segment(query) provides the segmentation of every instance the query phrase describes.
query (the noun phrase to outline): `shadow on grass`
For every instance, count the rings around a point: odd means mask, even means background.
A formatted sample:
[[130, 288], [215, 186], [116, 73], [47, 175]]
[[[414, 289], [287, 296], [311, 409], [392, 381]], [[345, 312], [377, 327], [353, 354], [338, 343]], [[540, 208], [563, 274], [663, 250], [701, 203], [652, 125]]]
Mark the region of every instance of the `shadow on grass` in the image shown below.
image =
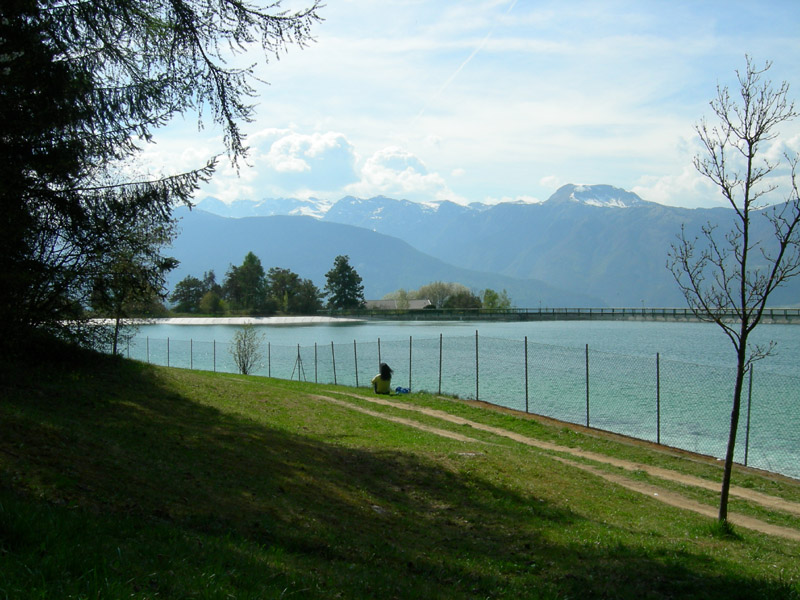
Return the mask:
[[420, 454], [350, 448], [285, 431], [260, 421], [205, 405], [176, 392], [152, 367], [98, 356], [90, 366], [3, 369], [2, 382], [0, 461], [0, 557], [10, 566], [0, 578], [0, 591], [37, 590], [47, 596], [88, 595], [259, 598], [263, 597], [428, 598], [475, 597], [702, 597], [707, 598], [786, 597], [786, 587], [736, 575], [722, 576], [705, 555], [666, 548], [660, 552], [627, 545], [601, 548], [589, 543], [559, 543], [557, 532], [578, 524], [580, 516], [534, 497], [524, 496], [475, 474], [456, 474]]

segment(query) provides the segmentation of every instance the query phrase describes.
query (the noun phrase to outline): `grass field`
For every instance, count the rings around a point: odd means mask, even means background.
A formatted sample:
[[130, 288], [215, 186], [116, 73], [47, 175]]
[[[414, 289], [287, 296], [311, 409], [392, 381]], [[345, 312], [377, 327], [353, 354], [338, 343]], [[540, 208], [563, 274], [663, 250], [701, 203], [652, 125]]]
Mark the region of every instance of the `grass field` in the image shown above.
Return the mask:
[[[719, 464], [461, 402], [416, 393], [392, 398], [395, 405], [374, 404], [368, 390], [162, 368], [77, 352], [70, 360], [5, 361], [0, 368], [0, 598], [721, 598], [800, 598], [800, 540], [800, 513], [800, 482], [740, 469], [733, 474], [736, 487], [783, 500], [787, 511], [739, 496], [731, 497], [730, 512], [785, 532], [776, 536], [738, 525], [732, 535], [714, 527], [714, 519], [664, 502], [656, 493], [715, 510], [718, 491], [655, 476], [650, 466], [716, 483], [722, 474]], [[457, 417], [453, 423], [434, 410]]]

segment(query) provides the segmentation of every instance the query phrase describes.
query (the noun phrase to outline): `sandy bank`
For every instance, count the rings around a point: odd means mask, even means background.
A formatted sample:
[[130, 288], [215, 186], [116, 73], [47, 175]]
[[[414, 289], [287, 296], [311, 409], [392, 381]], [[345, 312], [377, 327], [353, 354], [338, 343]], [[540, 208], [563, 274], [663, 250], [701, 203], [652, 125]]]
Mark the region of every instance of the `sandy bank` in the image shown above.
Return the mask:
[[[274, 316], [272, 317], [221, 317], [215, 318], [203, 317], [160, 318], [144, 320], [132, 320], [128, 321], [138, 324], [192, 325], [242, 325], [246, 324], [259, 325], [295, 325], [318, 324], [353, 323], [365, 322], [365, 319], [319, 316]], [[100, 324], [114, 324], [112, 319], [98, 319], [94, 321]]]
[[172, 325], [242, 325], [246, 324], [259, 325], [288, 325], [311, 324], [349, 323], [366, 322], [362, 319], [321, 316], [273, 316], [271, 317], [221, 317], [217, 318], [199, 317], [169, 318], [155, 319], [153, 323]]

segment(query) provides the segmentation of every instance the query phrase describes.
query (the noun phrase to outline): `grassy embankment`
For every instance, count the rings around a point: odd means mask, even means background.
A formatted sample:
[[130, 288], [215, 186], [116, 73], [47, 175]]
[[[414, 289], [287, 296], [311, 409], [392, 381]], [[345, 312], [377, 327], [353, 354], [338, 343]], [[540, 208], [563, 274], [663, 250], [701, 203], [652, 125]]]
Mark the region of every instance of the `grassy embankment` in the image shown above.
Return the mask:
[[[67, 366], [42, 359], [37, 367], [5, 361], [0, 373], [0, 598], [677, 598], [800, 598], [800, 542], [738, 527], [734, 536], [722, 534], [709, 518], [659, 502], [557, 459], [562, 457], [638, 483], [646, 483], [713, 507], [717, 493], [549, 450], [538, 449], [475, 427], [456, 424], [429, 415], [375, 404], [341, 392], [370, 395], [364, 390], [161, 368], [77, 352]], [[437, 409], [563, 447], [579, 448], [718, 481], [721, 469], [716, 465], [420, 393], [392, 400]], [[738, 470], [733, 484], [800, 503], [800, 483]], [[730, 511], [799, 531], [800, 517], [733, 497]]]

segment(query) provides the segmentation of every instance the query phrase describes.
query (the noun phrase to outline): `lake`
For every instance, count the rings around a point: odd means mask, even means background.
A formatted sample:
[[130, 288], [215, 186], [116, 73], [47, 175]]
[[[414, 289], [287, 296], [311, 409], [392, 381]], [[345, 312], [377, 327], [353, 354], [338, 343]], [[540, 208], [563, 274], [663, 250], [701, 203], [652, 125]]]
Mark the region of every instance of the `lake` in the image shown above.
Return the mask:
[[[480, 336], [517, 340], [528, 338], [529, 343], [581, 348], [588, 344], [592, 350], [637, 356], [654, 356], [658, 353], [665, 358], [718, 366], [730, 365], [735, 358], [732, 344], [716, 325], [705, 323], [626, 321], [467, 322], [461, 321], [366, 321], [339, 323], [287, 324], [258, 326], [258, 331], [274, 346], [286, 346], [362, 342], [407, 340], [411, 337], [422, 339], [438, 339], [440, 334], [445, 337], [474, 337], [476, 330]], [[759, 362], [757, 368], [800, 376], [800, 325], [759, 325], [752, 336], [753, 342], [764, 343], [774, 340], [777, 344], [774, 354]], [[199, 325], [152, 324], [140, 327], [139, 337], [228, 343], [240, 325]]]

